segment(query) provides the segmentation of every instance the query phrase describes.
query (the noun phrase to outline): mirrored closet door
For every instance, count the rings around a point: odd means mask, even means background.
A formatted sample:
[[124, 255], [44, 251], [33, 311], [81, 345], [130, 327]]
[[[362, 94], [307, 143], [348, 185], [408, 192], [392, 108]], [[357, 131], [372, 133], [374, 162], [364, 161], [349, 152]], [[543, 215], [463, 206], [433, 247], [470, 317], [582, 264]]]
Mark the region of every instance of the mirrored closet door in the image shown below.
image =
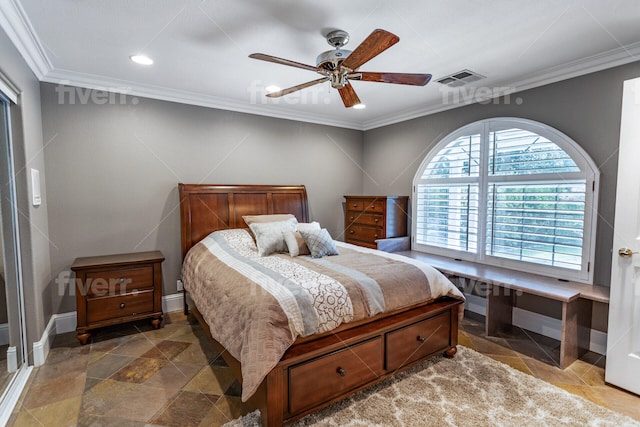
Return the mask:
[[25, 370], [25, 343], [20, 254], [18, 230], [18, 214], [16, 202], [13, 155], [11, 142], [10, 99], [0, 92], [0, 272], [0, 425], [7, 414], [4, 410], [8, 402], [15, 398], [17, 379]]

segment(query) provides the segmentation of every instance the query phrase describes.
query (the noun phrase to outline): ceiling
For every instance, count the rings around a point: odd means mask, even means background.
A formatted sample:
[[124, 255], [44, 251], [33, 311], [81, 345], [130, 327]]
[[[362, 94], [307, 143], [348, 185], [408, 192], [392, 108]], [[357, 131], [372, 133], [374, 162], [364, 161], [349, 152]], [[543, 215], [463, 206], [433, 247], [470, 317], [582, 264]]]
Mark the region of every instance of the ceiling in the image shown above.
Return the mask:
[[[487, 97], [514, 92], [640, 59], [640, 3], [636, 0], [456, 0], [405, 0], [390, 2], [364, 0], [336, 2], [322, 2], [307, 0], [215, 0], [3, 0], [0, 4], [0, 23], [41, 81], [104, 89], [192, 104], [365, 130], [450, 108]], [[399, 35], [400, 42], [362, 66], [363, 71], [430, 73], [435, 78], [425, 87], [354, 81], [353, 87], [367, 108], [363, 110], [345, 109], [337, 91], [325, 83], [276, 99], [265, 98], [265, 86], [273, 84], [285, 88], [321, 77], [314, 72], [248, 58], [249, 53], [260, 52], [312, 65], [319, 53], [331, 49], [323, 36], [332, 29], [348, 30], [351, 40], [345, 48], [352, 50], [377, 27]], [[487, 77], [457, 89], [444, 86], [434, 80], [466, 68]], [[156, 61], [151, 67], [132, 63], [129, 55], [144, 53]]]

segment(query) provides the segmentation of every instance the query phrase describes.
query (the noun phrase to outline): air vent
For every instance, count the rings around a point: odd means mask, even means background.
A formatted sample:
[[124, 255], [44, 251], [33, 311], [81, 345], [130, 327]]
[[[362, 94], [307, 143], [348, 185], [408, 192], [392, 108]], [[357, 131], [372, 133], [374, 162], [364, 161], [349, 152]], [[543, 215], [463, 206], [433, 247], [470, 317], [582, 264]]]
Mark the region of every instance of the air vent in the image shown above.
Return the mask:
[[462, 86], [468, 83], [474, 82], [485, 78], [486, 77], [479, 74], [466, 69], [455, 73], [441, 78], [436, 81], [442, 84], [452, 87], [457, 87]]

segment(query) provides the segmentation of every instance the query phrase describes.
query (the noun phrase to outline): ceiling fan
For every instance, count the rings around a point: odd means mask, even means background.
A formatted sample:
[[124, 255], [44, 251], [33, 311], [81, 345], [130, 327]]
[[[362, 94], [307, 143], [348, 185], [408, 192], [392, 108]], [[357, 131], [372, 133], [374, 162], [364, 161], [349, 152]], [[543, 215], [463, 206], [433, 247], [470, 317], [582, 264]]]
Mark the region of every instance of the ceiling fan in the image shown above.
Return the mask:
[[342, 30], [336, 30], [329, 32], [326, 36], [327, 42], [336, 49], [324, 52], [316, 57], [316, 67], [294, 61], [260, 53], [254, 53], [248, 56], [251, 58], [313, 71], [323, 76], [321, 78], [278, 91], [265, 94], [268, 97], [280, 97], [323, 82], [329, 81], [332, 87], [337, 89], [345, 106], [349, 108], [362, 103], [349, 81], [355, 80], [399, 84], [423, 86], [431, 80], [432, 74], [421, 74], [370, 72], [358, 71], [359, 67], [389, 48], [399, 41], [399, 37], [387, 31], [380, 29], [376, 29], [353, 51], [341, 49], [349, 40], [349, 34]]

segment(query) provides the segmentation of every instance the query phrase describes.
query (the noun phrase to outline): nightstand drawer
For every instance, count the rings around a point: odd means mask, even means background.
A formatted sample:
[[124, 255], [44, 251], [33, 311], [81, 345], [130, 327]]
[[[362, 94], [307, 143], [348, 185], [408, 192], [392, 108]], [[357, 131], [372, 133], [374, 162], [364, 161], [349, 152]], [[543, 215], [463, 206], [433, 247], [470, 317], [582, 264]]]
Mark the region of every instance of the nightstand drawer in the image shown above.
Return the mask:
[[117, 269], [94, 272], [87, 272], [86, 277], [86, 283], [82, 284], [87, 288], [87, 296], [110, 296], [128, 293], [138, 290], [148, 289], [153, 288], [153, 267], [150, 266], [135, 268]]
[[352, 223], [382, 227], [384, 224], [384, 216], [380, 214], [375, 214], [365, 213], [350, 211], [347, 215], [348, 220]]
[[154, 304], [153, 298], [154, 294], [153, 290], [149, 290], [118, 296], [99, 298], [93, 298], [87, 299], [87, 322], [97, 322], [110, 319], [138, 315], [153, 312]]

